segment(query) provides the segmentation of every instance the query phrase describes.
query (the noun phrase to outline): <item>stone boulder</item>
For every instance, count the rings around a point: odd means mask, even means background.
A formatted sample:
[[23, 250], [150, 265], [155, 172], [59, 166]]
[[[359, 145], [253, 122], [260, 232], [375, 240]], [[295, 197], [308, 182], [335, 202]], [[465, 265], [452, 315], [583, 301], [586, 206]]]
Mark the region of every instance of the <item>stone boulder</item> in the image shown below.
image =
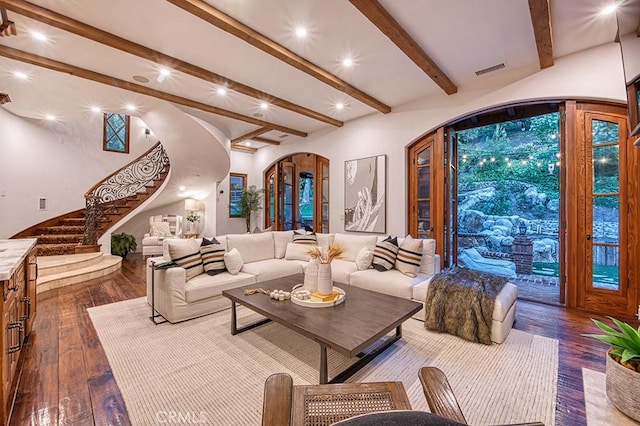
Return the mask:
[[460, 229], [467, 233], [478, 233], [483, 230], [483, 224], [487, 217], [487, 215], [480, 211], [474, 210], [460, 210], [459, 219], [459, 225]]

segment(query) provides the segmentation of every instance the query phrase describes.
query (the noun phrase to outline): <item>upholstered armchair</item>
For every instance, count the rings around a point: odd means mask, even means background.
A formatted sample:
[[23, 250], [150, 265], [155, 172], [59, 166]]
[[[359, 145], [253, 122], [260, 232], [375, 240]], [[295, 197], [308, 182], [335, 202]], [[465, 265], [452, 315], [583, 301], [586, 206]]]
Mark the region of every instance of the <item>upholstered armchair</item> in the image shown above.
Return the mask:
[[143, 252], [143, 257], [152, 256], [161, 256], [162, 252], [163, 240], [169, 238], [181, 238], [183, 233], [182, 224], [183, 226], [183, 220], [182, 216], [176, 215], [154, 215], [149, 218], [150, 231], [144, 235], [142, 242]]

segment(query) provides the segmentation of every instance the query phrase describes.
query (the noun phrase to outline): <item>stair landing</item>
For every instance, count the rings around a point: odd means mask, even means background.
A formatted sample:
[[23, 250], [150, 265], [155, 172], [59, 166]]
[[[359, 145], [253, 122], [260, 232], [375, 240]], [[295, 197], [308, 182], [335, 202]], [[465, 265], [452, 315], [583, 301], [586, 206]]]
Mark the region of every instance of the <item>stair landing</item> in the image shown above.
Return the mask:
[[80, 254], [48, 256], [39, 256], [37, 259], [38, 268], [37, 293], [41, 293], [53, 289], [62, 287], [105, 276], [121, 269], [122, 258], [118, 256], [108, 255], [101, 252]]

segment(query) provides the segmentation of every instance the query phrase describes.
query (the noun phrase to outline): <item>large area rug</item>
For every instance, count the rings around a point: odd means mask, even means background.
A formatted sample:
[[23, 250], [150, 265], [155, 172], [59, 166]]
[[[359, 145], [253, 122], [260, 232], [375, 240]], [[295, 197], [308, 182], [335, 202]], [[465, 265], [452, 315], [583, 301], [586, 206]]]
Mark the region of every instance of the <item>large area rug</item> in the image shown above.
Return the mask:
[[640, 425], [639, 423], [628, 417], [621, 412], [611, 403], [606, 394], [606, 374], [583, 368], [582, 370], [587, 423], [588, 426], [631, 426]]
[[[226, 311], [174, 325], [168, 323], [155, 326], [148, 318], [150, 310], [145, 297], [89, 309], [89, 313], [104, 349], [134, 425], [156, 424], [165, 421], [168, 415], [219, 425], [259, 425], [261, 420], [264, 381], [271, 373], [286, 372], [292, 375], [295, 384], [318, 383], [319, 348], [317, 344], [273, 322], [236, 336], [230, 336], [230, 312]], [[513, 330], [503, 344], [488, 346], [468, 342], [456, 337], [427, 331], [419, 321], [410, 318], [403, 326], [403, 338], [350, 379], [355, 382], [374, 381], [403, 381], [414, 409], [428, 410], [417, 374], [419, 367], [431, 365], [439, 367], [446, 373], [463, 410], [470, 424], [492, 424], [540, 421], [554, 426], [558, 364], [558, 341]], [[351, 361], [330, 351], [330, 372]], [[255, 316], [245, 309], [242, 315]]]

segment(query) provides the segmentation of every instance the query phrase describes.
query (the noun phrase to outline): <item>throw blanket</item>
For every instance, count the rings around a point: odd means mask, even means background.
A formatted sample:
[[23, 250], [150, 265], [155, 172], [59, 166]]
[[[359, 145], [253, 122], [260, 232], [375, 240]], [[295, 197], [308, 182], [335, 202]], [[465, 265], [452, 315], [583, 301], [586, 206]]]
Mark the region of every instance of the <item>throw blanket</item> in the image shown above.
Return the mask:
[[491, 326], [496, 295], [500, 292], [507, 282], [507, 278], [480, 271], [455, 266], [444, 270], [435, 276], [430, 283], [425, 303], [425, 328], [455, 335], [470, 341], [491, 345]]

